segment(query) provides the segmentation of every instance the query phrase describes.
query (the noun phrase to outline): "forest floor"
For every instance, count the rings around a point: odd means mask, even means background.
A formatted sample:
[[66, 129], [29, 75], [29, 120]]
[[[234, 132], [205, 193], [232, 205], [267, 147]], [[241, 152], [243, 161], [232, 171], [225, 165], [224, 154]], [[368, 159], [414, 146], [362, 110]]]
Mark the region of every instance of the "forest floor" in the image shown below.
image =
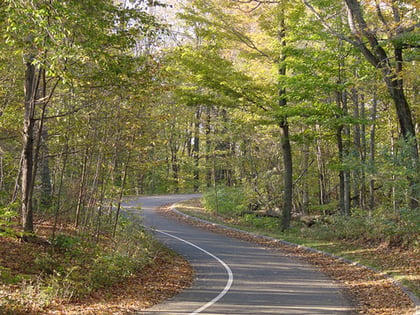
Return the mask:
[[[0, 314], [24, 315], [45, 314], [80, 315], [129, 314], [149, 307], [175, 295], [192, 284], [193, 278], [193, 271], [188, 263], [181, 257], [168, 250], [161, 249], [153, 260], [137, 273], [114, 285], [96, 290], [87, 296], [79, 299], [54, 298], [42, 303], [39, 296], [31, 301], [30, 296], [38, 291], [36, 278], [43, 276], [35, 274], [33, 265], [39, 254], [48, 251], [51, 245], [46, 242], [26, 243], [14, 237], [0, 237]], [[307, 261], [319, 267], [328, 275], [345, 286], [346, 292], [357, 306], [359, 314], [389, 314], [396, 315], [413, 314], [413, 305], [408, 296], [385, 275], [359, 266], [349, 264], [318, 253], [309, 252], [299, 248], [286, 246], [280, 243], [242, 233], [187, 219], [165, 208], [162, 212], [179, 220], [187, 220], [191, 224], [200, 225], [208, 229], [234, 237], [258, 243], [264, 246], [280, 249], [284, 252]], [[420, 276], [419, 252], [383, 246], [372, 247], [343, 242], [339, 245], [343, 252], [350, 253], [365, 264], [369, 263], [377, 268], [388, 273], [392, 271], [407, 275], [415, 285], [419, 284]], [[199, 203], [195, 202], [184, 209], [191, 214], [208, 216]], [[45, 240], [50, 239], [51, 227], [46, 223], [37, 233]], [[231, 220], [226, 220], [226, 224], [232, 224]], [[325, 245], [319, 249], [328, 250]], [[223, 220], [218, 216], [217, 221]]]
[[[345, 256], [353, 261], [357, 261], [375, 268], [375, 270], [340, 260], [324, 254], [308, 251], [302, 248], [291, 246], [247, 233], [224, 228], [217, 225], [204, 223], [178, 214], [168, 209], [164, 213], [180, 220], [220, 233], [227, 234], [233, 237], [257, 243], [263, 246], [280, 249], [290, 255], [298, 257], [319, 267], [323, 272], [343, 285], [346, 295], [352, 299], [360, 314], [392, 315], [413, 314], [415, 307], [407, 294], [388, 276], [396, 274], [405, 279], [415, 293], [419, 294], [420, 278], [420, 252], [409, 249], [388, 247], [385, 243], [378, 246], [361, 242], [343, 240], [332, 242], [317, 242], [316, 248], [339, 256]], [[212, 215], [203, 208], [198, 200], [197, 200], [177, 205], [177, 210], [196, 217], [235, 227], [234, 220]], [[245, 227], [236, 225], [237, 229]], [[259, 234], [256, 230], [252, 232]]]
[[[35, 266], [42, 254], [51, 250], [51, 246], [47, 241], [51, 234], [51, 226], [46, 223], [37, 232], [38, 242], [23, 242], [15, 237], [0, 237], [0, 314], [21, 315], [49, 314], [76, 315], [127, 314], [135, 312], [149, 307], [177, 294], [185, 288], [190, 286], [193, 280], [193, 270], [185, 259], [164, 248], [160, 248], [153, 260], [136, 273], [115, 284], [98, 289], [81, 298], [61, 298], [48, 296], [48, 290], [42, 290], [43, 282], [39, 280], [44, 276]], [[63, 251], [62, 255], [67, 255]], [[85, 283], [86, 287], [90, 283]]]

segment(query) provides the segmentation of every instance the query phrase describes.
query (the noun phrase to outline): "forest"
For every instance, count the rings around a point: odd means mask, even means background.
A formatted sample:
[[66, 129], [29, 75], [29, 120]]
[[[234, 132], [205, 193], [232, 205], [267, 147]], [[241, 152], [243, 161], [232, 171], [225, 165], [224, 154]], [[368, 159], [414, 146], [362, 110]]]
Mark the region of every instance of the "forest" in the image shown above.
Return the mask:
[[76, 237], [60, 237], [59, 229], [65, 221], [78, 233], [98, 239], [101, 230], [116, 238], [128, 223], [120, 215], [121, 202], [126, 196], [177, 193], [202, 192], [209, 209], [227, 217], [275, 218], [278, 230], [285, 233], [303, 222], [307, 225], [330, 224], [350, 237], [418, 251], [420, 226], [419, 97], [419, 3], [414, 0], [300, 0], [186, 0], [182, 1], [108, 0], [0, 0], [0, 237], [14, 237], [27, 242], [38, 242], [42, 225], [48, 221], [52, 228], [51, 242], [66, 247], [76, 242]]

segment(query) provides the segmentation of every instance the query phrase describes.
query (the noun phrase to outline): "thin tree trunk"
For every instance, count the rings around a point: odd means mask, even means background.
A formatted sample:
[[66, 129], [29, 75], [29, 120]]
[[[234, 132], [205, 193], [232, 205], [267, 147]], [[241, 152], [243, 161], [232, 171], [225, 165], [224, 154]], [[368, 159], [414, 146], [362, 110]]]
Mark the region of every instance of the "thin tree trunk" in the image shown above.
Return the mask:
[[[361, 189], [360, 176], [360, 172], [358, 168], [352, 170], [354, 182], [353, 189], [354, 198], [353, 196], [353, 207], [361, 207]], [[355, 123], [353, 127], [353, 141], [354, 147], [352, 150], [357, 160], [360, 161], [361, 143], [361, 132], [359, 123]], [[356, 88], [352, 88], [353, 112], [353, 116], [356, 120], [360, 118], [360, 109], [359, 94]]]
[[4, 176], [3, 163], [3, 151], [0, 146], [0, 191], [3, 191]]
[[[377, 98], [376, 93], [374, 93], [373, 98], [372, 108], [371, 121], [372, 124], [370, 134], [369, 156], [370, 164], [371, 171], [374, 172], [375, 164], [375, 148], [376, 126], [377, 104]], [[375, 206], [375, 180], [372, 178], [369, 182], [369, 216], [371, 216]]]
[[[351, 215], [351, 175], [347, 165], [345, 165], [344, 176], [344, 213], [347, 217]], [[348, 144], [350, 137], [350, 130], [349, 126], [344, 125], [343, 128], [345, 138], [344, 145], [343, 149], [344, 157], [348, 157], [349, 153], [349, 144]], [[348, 114], [347, 92], [341, 93], [342, 101], [342, 108], [345, 116], [349, 115]]]
[[194, 141], [192, 150], [193, 150], [194, 165], [195, 167], [193, 172], [194, 180], [194, 191], [197, 192], [199, 188], [200, 184], [199, 182], [200, 180], [199, 161], [200, 157], [200, 130], [201, 110], [201, 106], [199, 106], [196, 111], [194, 127]]
[[48, 131], [45, 125], [42, 131], [42, 138], [41, 140], [43, 144], [42, 157], [40, 160], [40, 166], [41, 188], [41, 198], [40, 202], [43, 207], [47, 209], [51, 205], [52, 189], [51, 176], [51, 172], [48, 154], [49, 153], [48, 146]]
[[[43, 102], [41, 115], [38, 124], [38, 135], [36, 140], [33, 177], [35, 178], [37, 171], [39, 156], [42, 147], [43, 154], [40, 162], [41, 174], [41, 192], [40, 203], [44, 208], [48, 208], [50, 205], [52, 188], [51, 185], [50, 170], [48, 160], [48, 147], [47, 143], [48, 137], [48, 130], [45, 126], [45, 118], [47, 111], [47, 106], [49, 102], [49, 99], [47, 99], [47, 82], [46, 73], [45, 69], [42, 69], [41, 74], [42, 87], [40, 96]], [[58, 83], [58, 80], [52, 91], [53, 92]]]
[[[326, 186], [326, 176], [324, 160], [323, 153], [320, 140], [318, 139], [317, 138], [316, 144], [316, 148], [317, 166], [318, 170], [319, 192], [319, 204], [322, 205], [327, 204], [328, 202]], [[319, 134], [320, 130], [320, 126], [318, 125], [317, 124], [316, 128]]]
[[176, 144], [170, 144], [171, 161], [172, 179], [175, 184], [175, 192], [176, 194], [179, 190], [179, 168], [178, 153], [178, 149]]
[[211, 109], [208, 105], [206, 108], [206, 124], [205, 128], [206, 142], [206, 166], [207, 164], [206, 179], [207, 187], [211, 187], [212, 185], [212, 168], [207, 167], [213, 163], [215, 159], [211, 159], [212, 155], [212, 149], [211, 128]]
[[22, 153], [20, 159], [19, 164], [18, 173], [15, 179], [14, 189], [13, 192], [12, 197], [10, 201], [10, 204], [15, 202], [18, 196], [20, 188], [19, 181], [21, 180], [22, 172], [23, 159], [23, 155]]
[[98, 209], [97, 214], [96, 230], [95, 235], [95, 242], [97, 243], [99, 239], [101, 226], [102, 222], [103, 204], [105, 194], [106, 182], [106, 176], [105, 170], [102, 175], [101, 186], [101, 191]]
[[[339, 159], [341, 166], [339, 173], [339, 183], [340, 193], [339, 191], [340, 199], [339, 203], [340, 205], [340, 210], [343, 215], [350, 215], [350, 173], [347, 168], [345, 164], [345, 158], [348, 154], [346, 142], [342, 137], [348, 138], [349, 134], [349, 128], [344, 125], [340, 125], [337, 130], [336, 137], [337, 135], [338, 153]], [[344, 92], [337, 92], [337, 103], [338, 107], [342, 109], [344, 115], [347, 115], [347, 102], [345, 97]]]
[[[309, 213], [309, 186], [307, 177], [306, 175], [302, 182], [302, 213], [306, 215], [310, 214]], [[307, 172], [310, 166], [309, 159], [309, 145], [305, 143], [305, 148], [303, 152], [303, 168], [304, 172]]]
[[289, 135], [289, 127], [286, 121], [280, 123], [281, 135], [281, 144], [283, 155], [284, 174], [283, 175], [284, 193], [282, 223], [282, 230], [284, 231], [290, 227], [291, 215], [292, 211], [293, 189], [293, 165], [292, 160], [291, 147]]
[[26, 63], [25, 82], [25, 106], [23, 132], [22, 168], [22, 209], [21, 207], [22, 214], [22, 223], [23, 231], [27, 233], [33, 233], [34, 229], [33, 222], [33, 207], [32, 203], [33, 191], [33, 186], [34, 182], [33, 177], [34, 164], [33, 160], [34, 156], [34, 143], [35, 121], [34, 117], [35, 113], [35, 106], [37, 85], [38, 83], [36, 72], [36, 68], [33, 62], [33, 56], [31, 56]]
[[[341, 214], [345, 214], [345, 178], [344, 171], [341, 166], [339, 173], [339, 206]], [[343, 147], [344, 147], [342, 138], [343, 126], [339, 126], [336, 133], [338, 150], [338, 154], [339, 160], [341, 164], [343, 163], [344, 151]]]
[[89, 149], [90, 148], [86, 147], [84, 155], [84, 158], [82, 168], [81, 178], [79, 188], [78, 197], [75, 216], [75, 227], [78, 227], [80, 223], [80, 216], [83, 209], [85, 194], [85, 185], [87, 172], [88, 156]]
[[[122, 199], [124, 191], [124, 188], [127, 176], [129, 161], [130, 163], [131, 155], [129, 151], [125, 163], [124, 168], [121, 185], [118, 199], [116, 215], [114, 224], [113, 233], [113, 237], [115, 237], [118, 224], [119, 217], [121, 208]], [[133, 143], [134, 141], [134, 136], [133, 138]]]
[[[282, 230], [285, 231], [290, 227], [293, 202], [293, 167], [291, 146], [290, 142], [289, 127], [286, 117], [282, 117], [279, 123], [280, 131], [280, 140], [283, 156], [283, 165], [284, 169], [283, 180], [284, 190], [282, 216]], [[278, 39], [283, 51], [279, 59], [279, 76], [285, 76], [287, 71], [285, 63], [286, 57], [285, 53], [286, 43], [286, 28], [284, 12], [284, 8], [282, 8], [280, 24], [279, 26]], [[279, 107], [283, 107], [287, 106], [286, 91], [284, 87], [279, 86]]]
[[[360, 156], [362, 163], [363, 167], [360, 172], [361, 187], [360, 192], [360, 206], [363, 213], [366, 209], [367, 203], [367, 197], [366, 176], [366, 172], [365, 168], [366, 164], [367, 149], [366, 130], [366, 126], [363, 122], [360, 129], [360, 142], [361, 140]], [[361, 95], [360, 110], [360, 114], [363, 121], [367, 120], [366, 119], [366, 110], [365, 105], [366, 107], [365, 100], [363, 94]]]
[[90, 213], [93, 212], [93, 209], [96, 202], [96, 198], [98, 186], [98, 181], [101, 165], [104, 157], [102, 156], [102, 152], [98, 152], [98, 156], [96, 164], [95, 174], [92, 181], [91, 190], [91, 194], [86, 208], [84, 217], [82, 225], [85, 227], [87, 226], [90, 218], [89, 217]]
[[[391, 121], [389, 121], [390, 136], [391, 150], [391, 157], [393, 160], [393, 162], [395, 162], [396, 156], [396, 147], [394, 133], [393, 129], [393, 125]], [[396, 189], [396, 177], [393, 173], [392, 178], [391, 196], [392, 202], [392, 207], [395, 214], [397, 212], [397, 208]]]
[[66, 142], [65, 151], [63, 155], [63, 164], [60, 177], [60, 181], [57, 194], [57, 203], [55, 211], [54, 220], [54, 222], [52, 234], [52, 238], [54, 241], [56, 233], [56, 229], [58, 222], [58, 216], [60, 211], [61, 203], [62, 195], [61, 197], [64, 178], [64, 176], [67, 164], [68, 154], [68, 138], [66, 135]]

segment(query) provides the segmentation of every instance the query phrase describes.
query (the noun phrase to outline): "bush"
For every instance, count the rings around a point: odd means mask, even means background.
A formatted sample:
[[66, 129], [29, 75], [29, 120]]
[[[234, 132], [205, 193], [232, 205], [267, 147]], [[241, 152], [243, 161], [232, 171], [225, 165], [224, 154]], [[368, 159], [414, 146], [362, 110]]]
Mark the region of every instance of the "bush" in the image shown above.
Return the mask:
[[41, 275], [32, 286], [37, 288], [38, 294], [43, 300], [48, 301], [55, 298], [70, 299], [83, 297], [97, 289], [109, 286], [122, 281], [137, 272], [148, 263], [160, 248], [134, 219], [131, 220], [122, 216], [120, 220], [115, 239], [111, 242], [105, 238], [99, 238], [99, 243], [95, 244], [74, 236], [63, 234], [57, 235], [50, 243], [54, 246], [49, 250], [38, 254], [35, 260], [35, 268], [40, 271]]
[[51, 240], [51, 244], [55, 247], [62, 250], [66, 251], [70, 251], [74, 250], [78, 247], [81, 246], [81, 240], [80, 238], [67, 235], [63, 234], [58, 234], [55, 238]]
[[356, 215], [349, 217], [339, 215], [329, 216], [329, 221], [323, 221], [319, 224], [304, 230], [305, 234], [313, 238], [326, 240], [343, 239], [353, 241], [359, 241], [377, 244], [385, 243], [391, 247], [419, 248], [420, 238], [418, 231], [420, 230], [420, 213], [410, 210], [401, 210], [398, 216], [392, 215], [378, 215], [370, 217]]
[[262, 229], [266, 231], [273, 232], [277, 232], [281, 230], [281, 219], [274, 217], [259, 217], [254, 214], [249, 213], [251, 214], [245, 214], [242, 219], [242, 222], [247, 225], [258, 229]]
[[17, 208], [18, 210], [18, 205], [17, 203], [15, 204], [11, 204], [5, 207], [0, 207], [0, 236], [16, 236], [16, 232], [15, 231], [12, 227], [14, 223], [13, 219], [17, 217], [18, 213]]
[[145, 260], [139, 260], [123, 255], [116, 253], [117, 254], [101, 256], [95, 259], [90, 277], [93, 285], [95, 289], [110, 286], [124, 279], [128, 278], [133, 275], [136, 271], [140, 270], [144, 265]]
[[250, 204], [250, 193], [246, 189], [239, 187], [231, 187], [221, 186], [216, 191], [213, 189], [204, 194], [203, 201], [205, 208], [211, 211], [224, 216], [233, 217], [242, 215], [247, 212]]

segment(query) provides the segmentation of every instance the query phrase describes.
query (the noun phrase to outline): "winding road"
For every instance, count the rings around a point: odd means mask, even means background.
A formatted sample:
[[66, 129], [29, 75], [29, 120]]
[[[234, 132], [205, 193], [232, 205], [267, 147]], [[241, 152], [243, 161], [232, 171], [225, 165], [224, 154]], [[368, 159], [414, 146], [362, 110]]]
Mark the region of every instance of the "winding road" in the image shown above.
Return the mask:
[[169, 247], [173, 249], [188, 259], [195, 270], [195, 280], [192, 286], [173, 298], [138, 314], [194, 315], [199, 314], [247, 314], [251, 315], [278, 314], [353, 314], [351, 303], [341, 294], [337, 285], [314, 267], [287, 256], [278, 250], [267, 249], [251, 243], [231, 238], [182, 223], [161, 215], [155, 211], [157, 207], [197, 197], [199, 195], [169, 195], [161, 196], [131, 198], [123, 204], [125, 211], [142, 216], [144, 225], [155, 230], [156, 237]]

